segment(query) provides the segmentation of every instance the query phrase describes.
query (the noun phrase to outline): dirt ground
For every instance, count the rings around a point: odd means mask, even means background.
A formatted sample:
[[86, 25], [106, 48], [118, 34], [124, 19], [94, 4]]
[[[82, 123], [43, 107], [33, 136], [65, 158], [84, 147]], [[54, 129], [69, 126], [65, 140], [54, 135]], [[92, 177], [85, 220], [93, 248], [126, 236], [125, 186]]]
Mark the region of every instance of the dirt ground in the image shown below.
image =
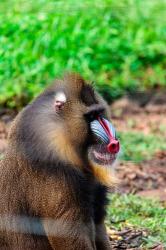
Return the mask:
[[[136, 131], [144, 133], [146, 135], [151, 134], [155, 134], [166, 138], [166, 93], [158, 93], [148, 100], [140, 98], [141, 94], [133, 98], [125, 97], [117, 101], [111, 105], [112, 119], [117, 131]], [[165, 202], [166, 198], [166, 151], [158, 151], [150, 160], [146, 160], [140, 163], [128, 162], [120, 162], [117, 168], [117, 173], [121, 183], [119, 188], [120, 192], [131, 193], [137, 194], [144, 197], [158, 197], [158, 199]], [[145, 236], [147, 232], [129, 228], [122, 231], [117, 231], [112, 229], [108, 229], [111, 241], [114, 247], [113, 249], [139, 249], [139, 242], [142, 236]], [[7, 135], [12, 121], [16, 113], [6, 110], [0, 108], [0, 158], [4, 152], [7, 146]], [[160, 250], [164, 249], [160, 244], [151, 249]], [[138, 243], [133, 247], [134, 242]]]
[[[166, 139], [166, 93], [158, 93], [144, 103], [140, 94], [134, 98], [126, 97], [117, 101], [111, 106], [112, 114], [112, 119], [118, 132], [121, 131], [125, 132], [130, 131], [145, 133], [144, 135], [152, 134], [155, 135], [160, 136]], [[120, 181], [120, 185], [117, 192], [133, 193], [143, 197], [154, 198], [154, 197], [165, 203], [166, 201], [166, 151], [159, 151], [149, 160], [145, 160], [141, 163], [127, 162], [120, 162], [117, 168], [117, 173]], [[108, 229], [110, 233], [110, 239], [115, 249], [142, 249], [139, 247], [142, 236], [146, 236], [147, 232], [145, 231], [129, 228], [118, 232], [117, 231], [113, 232]], [[165, 248], [161, 245], [155, 245], [150, 249], [161, 250]]]
[[[138, 99], [134, 101], [129, 98], [124, 98], [115, 102], [112, 106], [112, 118], [116, 128], [119, 131], [127, 132], [128, 131], [133, 131], [147, 135], [152, 134], [166, 139], [166, 95], [161, 93], [157, 95], [144, 106], [142, 107]], [[118, 166], [118, 175], [121, 182], [120, 188], [122, 192], [131, 193], [136, 193], [141, 196], [150, 197], [156, 197], [162, 201], [166, 201], [166, 151], [159, 151], [149, 160], [145, 160], [139, 164], [132, 162], [121, 162]]]

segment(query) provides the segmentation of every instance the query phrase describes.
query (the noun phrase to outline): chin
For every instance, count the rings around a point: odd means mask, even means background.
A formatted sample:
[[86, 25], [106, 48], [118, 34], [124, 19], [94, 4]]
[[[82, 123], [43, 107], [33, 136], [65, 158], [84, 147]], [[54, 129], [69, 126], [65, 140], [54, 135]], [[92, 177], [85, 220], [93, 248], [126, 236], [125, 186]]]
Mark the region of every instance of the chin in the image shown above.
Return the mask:
[[107, 151], [107, 146], [104, 144], [98, 144], [91, 146], [89, 149], [89, 158], [91, 162], [94, 162], [94, 164], [97, 164], [101, 166], [102, 167], [112, 167], [114, 164], [117, 158], [118, 154], [114, 154]]
[[117, 185], [119, 181], [118, 180], [115, 174], [115, 168], [114, 168], [118, 155], [119, 154], [112, 154], [108, 152], [107, 151], [106, 145], [102, 144], [100, 145], [94, 145], [89, 148], [88, 156], [89, 160], [93, 173], [93, 174], [98, 182], [105, 186], [109, 188]]

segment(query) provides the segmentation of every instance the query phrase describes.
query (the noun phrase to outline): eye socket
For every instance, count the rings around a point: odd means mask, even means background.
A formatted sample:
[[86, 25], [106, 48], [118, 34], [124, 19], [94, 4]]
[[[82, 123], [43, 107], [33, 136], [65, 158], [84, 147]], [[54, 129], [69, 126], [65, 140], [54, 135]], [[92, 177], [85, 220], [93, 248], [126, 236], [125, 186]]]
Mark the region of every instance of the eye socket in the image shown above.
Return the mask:
[[88, 110], [84, 115], [85, 117], [88, 122], [92, 122], [94, 120], [98, 118], [98, 116], [102, 115], [104, 113], [105, 109], [103, 106], [99, 105], [96, 104], [96, 105], [91, 106]]
[[93, 120], [97, 119], [97, 114], [93, 113], [88, 113], [90, 114], [85, 114], [85, 117], [88, 122], [92, 122]]

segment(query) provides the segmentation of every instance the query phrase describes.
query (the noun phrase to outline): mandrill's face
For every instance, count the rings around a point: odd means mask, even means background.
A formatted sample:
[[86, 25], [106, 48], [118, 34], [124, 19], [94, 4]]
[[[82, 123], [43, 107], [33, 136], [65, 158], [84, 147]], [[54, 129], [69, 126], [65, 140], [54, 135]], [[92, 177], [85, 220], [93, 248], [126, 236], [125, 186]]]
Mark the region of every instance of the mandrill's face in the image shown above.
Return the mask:
[[[62, 161], [70, 164], [76, 167], [82, 167], [89, 162], [93, 165], [104, 167], [112, 165], [119, 151], [119, 143], [116, 137], [115, 130], [112, 125], [108, 120], [109, 115], [107, 105], [100, 95], [78, 75], [68, 75], [62, 80], [57, 81], [42, 94], [38, 97], [24, 110], [20, 116], [20, 126], [22, 129], [18, 131], [19, 145], [24, 152], [25, 155], [34, 162], [55, 162]], [[19, 142], [22, 137], [22, 143]]]
[[55, 111], [59, 116], [64, 127], [64, 131], [63, 133], [68, 140], [69, 140], [71, 145], [75, 147], [75, 151], [77, 151], [79, 155], [83, 157], [83, 159], [86, 155], [89, 160], [102, 166], [112, 165], [119, 151], [119, 143], [116, 137], [116, 133], [114, 128], [108, 120], [109, 115], [108, 112], [108, 108], [106, 102], [102, 99], [100, 95], [96, 93], [92, 86], [88, 85], [80, 78], [74, 81], [73, 77], [66, 79], [62, 89], [56, 92], [54, 102], [54, 107]]

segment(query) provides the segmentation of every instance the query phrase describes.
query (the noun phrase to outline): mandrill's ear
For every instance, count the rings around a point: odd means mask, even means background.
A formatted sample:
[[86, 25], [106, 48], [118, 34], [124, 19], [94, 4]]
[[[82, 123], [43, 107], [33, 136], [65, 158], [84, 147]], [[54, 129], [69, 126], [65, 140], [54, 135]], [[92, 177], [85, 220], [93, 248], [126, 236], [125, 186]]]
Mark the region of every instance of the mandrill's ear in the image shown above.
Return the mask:
[[65, 93], [62, 91], [60, 91], [56, 93], [54, 101], [54, 106], [56, 111], [58, 111], [62, 110], [67, 100]]

